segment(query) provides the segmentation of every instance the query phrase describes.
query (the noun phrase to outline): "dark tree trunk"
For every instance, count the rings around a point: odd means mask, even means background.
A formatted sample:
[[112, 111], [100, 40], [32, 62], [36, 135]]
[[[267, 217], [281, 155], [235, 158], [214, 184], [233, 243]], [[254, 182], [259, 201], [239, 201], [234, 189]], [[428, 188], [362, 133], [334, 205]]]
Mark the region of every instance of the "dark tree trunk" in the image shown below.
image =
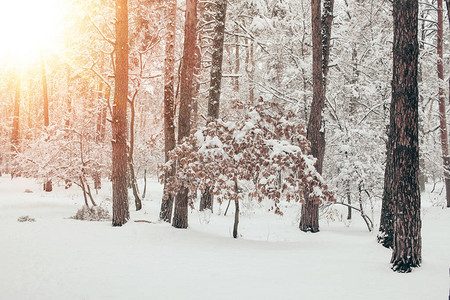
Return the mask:
[[[193, 82], [195, 62], [195, 58], [197, 31], [197, 0], [187, 0], [186, 4], [185, 23], [185, 32], [183, 56], [183, 61], [180, 81], [180, 105], [178, 123], [178, 142], [181, 143], [185, 137], [189, 136], [190, 132], [191, 116], [192, 104]], [[172, 225], [177, 228], [188, 228], [188, 197], [189, 191], [186, 187], [182, 186], [175, 198], [175, 207]]]
[[[221, 0], [216, 2], [215, 9], [215, 22], [216, 22], [214, 30], [212, 50], [211, 61], [210, 84], [208, 104], [208, 122], [219, 118], [222, 74], [223, 53], [224, 47], [224, 41], [225, 25], [227, 4], [227, 0]], [[207, 209], [212, 210], [213, 196], [210, 192], [210, 188], [208, 186], [201, 197], [200, 206], [200, 211]]]
[[[307, 137], [311, 144], [311, 153], [317, 160], [315, 166], [318, 172], [322, 174], [322, 169], [325, 146], [325, 137], [324, 128], [322, 128], [322, 112], [324, 107], [325, 79], [328, 72], [328, 65], [332, 18], [333, 7], [334, 1], [328, 0], [324, 1], [324, 9], [323, 22], [321, 15], [321, 0], [311, 0], [312, 30], [313, 54], [313, 98], [307, 132]], [[301, 219], [299, 227], [303, 231], [319, 232], [318, 210], [319, 204], [310, 202], [306, 192], [306, 203], [302, 205]]]
[[215, 6], [216, 10], [215, 19], [216, 22], [214, 30], [212, 50], [211, 61], [210, 86], [209, 92], [208, 107], [208, 118], [211, 120], [216, 120], [219, 116], [219, 107], [221, 91], [222, 71], [223, 53], [226, 11], [227, 7], [227, 0], [218, 0]]
[[[175, 113], [175, 97], [174, 93], [175, 65], [175, 39], [176, 27], [175, 29], [177, 1], [173, 0], [168, 1], [167, 16], [167, 35], [165, 49], [165, 59], [164, 88], [164, 127], [165, 149], [165, 161], [169, 161], [168, 153], [176, 146], [174, 121]], [[173, 206], [173, 195], [166, 195], [166, 198], [163, 198], [160, 211], [160, 219], [166, 222], [170, 222], [171, 221]], [[165, 174], [165, 181], [170, 176], [174, 176], [174, 168], [172, 171]]]
[[395, 205], [393, 252], [391, 261], [393, 270], [399, 272], [410, 272], [412, 267], [418, 267], [421, 262], [421, 243], [420, 192], [418, 178], [419, 162], [418, 119], [418, 90], [417, 79], [419, 46], [418, 45], [418, 0], [394, 0], [393, 5], [394, 32], [393, 47], [393, 68], [391, 117], [390, 118], [390, 135], [392, 139], [392, 161], [393, 167], [392, 198]]
[[116, 56], [115, 61], [115, 81], [114, 102], [112, 116], [112, 175], [113, 197], [113, 217], [112, 222], [113, 226], [121, 226], [127, 222], [129, 218], [129, 211], [127, 181], [127, 106], [128, 96], [128, 5], [127, 0], [116, 0], [116, 33], [115, 52]]
[[233, 233], [233, 237], [236, 238], [238, 237], [238, 231], [239, 215], [240, 211], [239, 206], [239, 201], [236, 197], [235, 202], [235, 215], [234, 222]]
[[213, 209], [213, 196], [210, 191], [210, 187], [208, 186], [202, 194], [201, 197], [199, 210], [203, 212], [206, 208], [207, 209], [211, 210], [212, 213]]
[[[380, 225], [378, 237], [378, 242], [382, 244], [385, 248], [393, 248], [394, 226], [394, 219], [395, 207], [392, 196], [393, 192], [393, 169], [392, 146], [393, 140], [390, 133], [388, 133], [388, 141], [386, 147], [386, 163], [384, 177], [384, 186], [382, 200], [382, 207], [381, 212]], [[391, 101], [391, 110], [393, 109]]]

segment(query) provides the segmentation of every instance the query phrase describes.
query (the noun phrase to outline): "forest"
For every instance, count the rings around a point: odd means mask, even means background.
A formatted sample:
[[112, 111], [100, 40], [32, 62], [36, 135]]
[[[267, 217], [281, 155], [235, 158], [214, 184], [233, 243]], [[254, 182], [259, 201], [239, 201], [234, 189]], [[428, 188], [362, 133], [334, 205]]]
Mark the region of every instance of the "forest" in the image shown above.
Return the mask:
[[447, 115], [450, 102], [450, 0], [88, 0], [26, 0], [6, 2], [0, 13], [0, 202], [0, 299], [331, 299], [450, 299], [450, 159]]

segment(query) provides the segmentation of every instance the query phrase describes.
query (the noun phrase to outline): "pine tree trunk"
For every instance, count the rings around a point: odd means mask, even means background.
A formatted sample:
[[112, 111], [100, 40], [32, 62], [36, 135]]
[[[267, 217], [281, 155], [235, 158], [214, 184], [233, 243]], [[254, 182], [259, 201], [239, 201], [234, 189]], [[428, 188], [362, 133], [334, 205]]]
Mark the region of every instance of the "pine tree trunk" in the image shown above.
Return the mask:
[[391, 261], [393, 270], [399, 272], [410, 272], [412, 267], [418, 267], [421, 262], [421, 243], [420, 194], [418, 179], [419, 162], [418, 119], [418, 90], [417, 79], [419, 46], [418, 45], [418, 0], [394, 0], [393, 5], [394, 33], [393, 46], [393, 59], [392, 106], [390, 122], [390, 136], [392, 140], [392, 166], [393, 164], [392, 198], [396, 208], [394, 226], [393, 253]]
[[[177, 4], [176, 0], [168, 0], [167, 17], [167, 33], [165, 49], [165, 58], [164, 65], [165, 63], [164, 80], [164, 130], [165, 152], [165, 162], [169, 161], [168, 153], [176, 146], [174, 121], [175, 115], [175, 97], [174, 93], [175, 65], [175, 54], [176, 14]], [[173, 195], [167, 195], [167, 199], [162, 200], [160, 212], [160, 219], [166, 222], [170, 222], [171, 220], [173, 207]], [[165, 174], [165, 183], [169, 176], [174, 176], [174, 168], [172, 171]]]
[[[393, 248], [394, 226], [394, 219], [395, 207], [392, 196], [393, 192], [393, 169], [392, 146], [393, 140], [390, 133], [388, 135], [388, 141], [386, 147], [386, 156], [387, 154], [386, 163], [384, 177], [384, 186], [383, 193], [381, 214], [380, 221], [380, 225], [378, 237], [378, 242], [382, 244], [385, 248]], [[393, 109], [392, 101], [391, 103], [391, 110]]]
[[116, 0], [116, 37], [115, 52], [116, 58], [114, 102], [112, 116], [112, 176], [113, 198], [113, 217], [112, 222], [113, 226], [121, 226], [127, 222], [129, 218], [129, 211], [127, 181], [127, 112], [128, 90], [128, 5], [127, 0]]
[[[311, 153], [317, 160], [315, 166], [318, 171], [321, 175], [323, 162], [325, 144], [324, 133], [322, 126], [322, 113], [324, 106], [324, 75], [328, 68], [324, 64], [328, 56], [327, 52], [324, 54], [324, 49], [328, 52], [329, 46], [329, 38], [325, 38], [328, 32], [322, 35], [321, 4], [321, 0], [311, 0], [312, 27], [313, 57], [313, 98], [307, 132], [307, 137], [311, 144]], [[305, 204], [302, 205], [301, 218], [299, 228], [303, 231], [319, 232], [318, 209], [319, 205], [310, 201], [306, 191], [305, 196]], [[326, 46], [324, 42], [328, 44]], [[330, 28], [331, 31], [331, 23]]]
[[[197, 0], [186, 0], [185, 27], [185, 34], [183, 56], [183, 61], [180, 81], [180, 105], [178, 123], [178, 142], [181, 143], [185, 137], [189, 136], [190, 132], [191, 116], [192, 105], [193, 83], [195, 60], [194, 54], [196, 50], [197, 26]], [[175, 207], [172, 225], [177, 228], [188, 228], [188, 198], [189, 190], [185, 187], [183, 185], [175, 198]]]
[[[210, 84], [208, 104], [208, 122], [219, 118], [222, 75], [222, 68], [224, 48], [224, 41], [225, 25], [227, 4], [227, 0], [220, 0], [214, 5], [215, 13], [215, 23], [213, 38], [211, 61]], [[200, 207], [200, 211], [207, 209], [212, 210], [213, 196], [210, 192], [210, 188], [208, 186], [201, 196]]]
[[439, 82], [439, 106], [441, 137], [441, 146], [443, 162], [444, 177], [446, 192], [447, 207], [450, 207], [450, 159], [449, 155], [448, 134], [447, 128], [446, 113], [445, 94], [443, 84], [444, 80], [443, 57], [443, 4], [442, 0], [437, 0], [438, 8], [438, 24], [437, 47], [438, 61], [437, 66]]

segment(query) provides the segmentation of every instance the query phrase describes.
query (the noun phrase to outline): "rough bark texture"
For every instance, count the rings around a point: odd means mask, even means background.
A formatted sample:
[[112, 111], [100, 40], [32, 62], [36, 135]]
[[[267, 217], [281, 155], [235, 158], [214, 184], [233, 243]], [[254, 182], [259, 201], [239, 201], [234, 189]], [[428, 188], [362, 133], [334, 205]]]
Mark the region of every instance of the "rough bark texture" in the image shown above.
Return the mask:
[[112, 176], [113, 198], [113, 217], [112, 222], [113, 226], [121, 226], [127, 222], [129, 218], [129, 211], [127, 181], [127, 106], [128, 96], [128, 13], [127, 0], [116, 0], [116, 37], [115, 52], [116, 56], [115, 61], [116, 70], [115, 71], [115, 83], [114, 100], [112, 120]]
[[392, 196], [395, 205], [394, 238], [393, 242], [392, 269], [399, 272], [410, 272], [411, 268], [419, 266], [421, 262], [421, 245], [420, 192], [418, 179], [419, 161], [418, 122], [418, 90], [417, 79], [419, 46], [418, 45], [418, 0], [394, 0], [393, 5], [394, 32], [393, 51], [392, 108], [390, 118], [390, 135], [392, 139], [392, 161], [393, 167]]
[[[322, 174], [322, 169], [325, 145], [324, 132], [322, 128], [322, 113], [324, 106], [324, 72], [328, 73], [329, 37], [323, 37], [331, 33], [332, 11], [332, 7], [333, 1], [327, 1], [330, 11], [324, 13], [324, 22], [322, 22], [321, 15], [321, 0], [311, 0], [312, 32], [313, 54], [313, 98], [307, 132], [307, 137], [311, 144], [311, 153], [317, 160], [315, 166], [318, 172]], [[302, 205], [301, 218], [299, 227], [303, 231], [319, 232], [318, 209], [319, 203], [314, 203], [308, 200], [306, 194], [306, 203]], [[329, 28], [322, 33], [322, 24], [329, 24]], [[323, 64], [326, 60], [327, 65]], [[327, 18], [331, 18], [329, 22]]]
[[[165, 151], [165, 161], [169, 161], [168, 152], [172, 150], [176, 145], [174, 120], [175, 114], [175, 103], [174, 86], [175, 72], [175, 32], [176, 12], [177, 4], [176, 0], [168, 0], [167, 17], [167, 32], [165, 50], [165, 54], [164, 89], [164, 129]], [[173, 208], [173, 195], [168, 195], [167, 199], [162, 200], [160, 212], [160, 219], [166, 222], [170, 222]], [[169, 176], [173, 176], [174, 174], [173, 170], [165, 174], [165, 179]]]
[[[225, 24], [227, 4], [227, 0], [219, 0], [215, 6], [215, 25], [213, 39], [211, 61], [210, 84], [208, 104], [208, 121], [214, 120], [219, 118], [219, 112], [221, 89], [224, 42]], [[201, 197], [200, 206], [200, 210], [209, 209], [212, 211], [212, 207], [213, 197], [210, 192], [209, 188], [207, 188]]]
[[239, 201], [237, 198], [235, 201], [235, 215], [233, 231], [233, 237], [236, 238], [238, 237], [238, 233], [239, 215], [240, 211], [239, 206]]
[[[394, 224], [394, 217], [395, 207], [392, 196], [393, 180], [393, 172], [392, 149], [392, 145], [393, 141], [392, 137], [390, 133], [388, 133], [388, 141], [386, 147], [386, 163], [384, 177], [384, 185], [382, 203], [382, 207], [380, 221], [380, 225], [378, 237], [378, 242], [382, 244], [385, 248], [393, 248]], [[391, 111], [392, 109], [392, 101], [391, 104]]]
[[215, 6], [216, 8], [216, 24], [214, 30], [212, 49], [211, 61], [210, 84], [208, 104], [208, 117], [211, 119], [217, 119], [219, 116], [219, 107], [221, 91], [222, 72], [223, 52], [224, 41], [225, 23], [226, 14], [227, 2], [226, 0], [218, 0]]
[[[185, 27], [185, 33], [183, 55], [183, 61], [180, 82], [180, 105], [178, 123], [178, 142], [181, 143], [183, 139], [190, 134], [190, 121], [192, 106], [193, 80], [194, 75], [196, 43], [197, 21], [197, 0], [186, 0]], [[172, 221], [172, 225], [177, 228], [188, 228], [188, 195], [189, 191], [186, 187], [182, 187], [175, 197], [175, 203], [174, 216]]]
[[[440, 118], [441, 140], [442, 157], [443, 159], [444, 176], [446, 192], [447, 207], [450, 207], [450, 162], [448, 140], [448, 136], [446, 116], [445, 94], [443, 84], [444, 80], [443, 59], [443, 4], [442, 0], [438, 0], [438, 25], [437, 48], [437, 53], [439, 57], [437, 66], [439, 82], [439, 108]], [[448, 11], [450, 0], [446, 0], [447, 6], [447, 15], [450, 12]], [[449, 82], [449, 88], [450, 86], [450, 80]], [[450, 25], [450, 19], [449, 22]]]

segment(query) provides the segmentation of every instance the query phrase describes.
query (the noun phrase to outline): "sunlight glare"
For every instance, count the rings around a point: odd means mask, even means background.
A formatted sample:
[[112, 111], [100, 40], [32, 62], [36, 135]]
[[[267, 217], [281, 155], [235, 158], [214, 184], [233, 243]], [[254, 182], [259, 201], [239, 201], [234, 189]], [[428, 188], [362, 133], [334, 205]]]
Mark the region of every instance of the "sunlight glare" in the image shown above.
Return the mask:
[[0, 14], [0, 34], [2, 41], [0, 48], [0, 60], [6, 60], [10, 63], [15, 63], [25, 65], [33, 62], [44, 51], [56, 51], [60, 45], [63, 26], [63, 0], [15, 0], [13, 1], [4, 1]]

